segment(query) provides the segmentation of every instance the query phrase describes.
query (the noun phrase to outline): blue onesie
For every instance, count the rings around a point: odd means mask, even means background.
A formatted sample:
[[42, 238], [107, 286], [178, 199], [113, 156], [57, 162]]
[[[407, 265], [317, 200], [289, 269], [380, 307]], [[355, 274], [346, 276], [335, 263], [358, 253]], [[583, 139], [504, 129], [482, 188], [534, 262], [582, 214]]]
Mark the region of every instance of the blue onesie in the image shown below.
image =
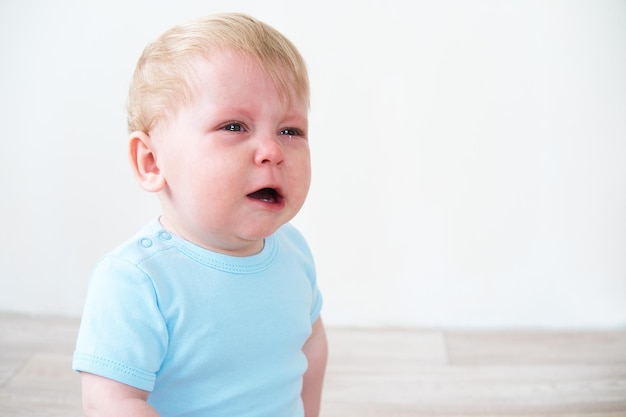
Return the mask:
[[155, 219], [139, 233], [98, 263], [91, 280], [73, 361], [73, 369], [100, 375], [143, 390], [151, 391], [148, 401], [163, 417], [262, 417], [299, 417], [304, 415], [301, 397], [302, 377], [308, 362], [301, 349], [311, 333], [311, 326], [319, 316], [322, 300], [317, 287], [313, 260], [305, 240], [293, 226], [286, 224], [266, 240], [262, 252], [248, 257], [234, 257], [209, 251], [170, 234]]

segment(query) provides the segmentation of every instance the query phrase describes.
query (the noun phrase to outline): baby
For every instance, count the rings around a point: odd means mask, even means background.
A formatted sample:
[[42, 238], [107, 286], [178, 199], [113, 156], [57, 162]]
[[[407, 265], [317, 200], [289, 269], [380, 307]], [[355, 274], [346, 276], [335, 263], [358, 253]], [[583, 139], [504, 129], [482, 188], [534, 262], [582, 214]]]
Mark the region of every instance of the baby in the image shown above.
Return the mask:
[[303, 206], [310, 184], [310, 155], [308, 143], [309, 83], [304, 61], [291, 42], [270, 26], [243, 14], [215, 15], [172, 28], [146, 47], [137, 65], [128, 99], [129, 146], [131, 165], [140, 187], [158, 196], [163, 213], [125, 243], [101, 259], [92, 275], [72, 367], [81, 373], [84, 409], [87, 416], [287, 417], [318, 416], [327, 355], [327, 341], [320, 314], [322, 299], [317, 286], [313, 258], [302, 235], [289, 222]]

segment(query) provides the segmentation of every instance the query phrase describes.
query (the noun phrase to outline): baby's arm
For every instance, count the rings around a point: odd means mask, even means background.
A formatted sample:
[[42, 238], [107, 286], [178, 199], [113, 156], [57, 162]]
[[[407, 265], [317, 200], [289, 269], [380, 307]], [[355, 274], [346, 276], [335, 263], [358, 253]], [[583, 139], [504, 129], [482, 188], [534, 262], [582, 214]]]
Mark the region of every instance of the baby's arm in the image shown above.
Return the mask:
[[146, 402], [148, 397], [148, 392], [123, 384], [113, 380], [81, 371], [82, 395], [84, 412], [86, 417], [159, 417], [158, 413]]
[[323, 382], [326, 366], [328, 354], [328, 348], [325, 330], [321, 318], [318, 318], [312, 327], [312, 334], [303, 346], [303, 352], [307, 358], [308, 362], [308, 368], [303, 377], [303, 384], [302, 397], [305, 413], [305, 417], [315, 417], [319, 416]]

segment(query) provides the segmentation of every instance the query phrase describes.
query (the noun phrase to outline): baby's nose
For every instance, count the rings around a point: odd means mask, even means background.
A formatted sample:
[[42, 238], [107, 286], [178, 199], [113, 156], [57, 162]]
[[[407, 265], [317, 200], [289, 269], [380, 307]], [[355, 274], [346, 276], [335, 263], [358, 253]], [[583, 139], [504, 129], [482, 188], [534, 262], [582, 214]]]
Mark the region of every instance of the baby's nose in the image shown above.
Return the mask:
[[258, 145], [255, 156], [255, 164], [281, 164], [284, 158], [283, 146], [276, 134], [271, 135], [264, 135], [258, 139]]

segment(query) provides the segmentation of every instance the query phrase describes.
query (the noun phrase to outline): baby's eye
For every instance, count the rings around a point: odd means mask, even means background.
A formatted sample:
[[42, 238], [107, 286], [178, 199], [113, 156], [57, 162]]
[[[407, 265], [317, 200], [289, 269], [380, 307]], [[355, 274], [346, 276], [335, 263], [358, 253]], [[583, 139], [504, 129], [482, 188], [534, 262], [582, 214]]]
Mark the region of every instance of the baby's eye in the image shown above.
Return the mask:
[[294, 128], [286, 128], [279, 131], [280, 136], [281, 135], [292, 136], [303, 136], [303, 132], [298, 129]]
[[220, 129], [232, 132], [240, 132], [245, 131], [244, 127], [241, 123], [237, 122], [230, 122], [226, 124]]

